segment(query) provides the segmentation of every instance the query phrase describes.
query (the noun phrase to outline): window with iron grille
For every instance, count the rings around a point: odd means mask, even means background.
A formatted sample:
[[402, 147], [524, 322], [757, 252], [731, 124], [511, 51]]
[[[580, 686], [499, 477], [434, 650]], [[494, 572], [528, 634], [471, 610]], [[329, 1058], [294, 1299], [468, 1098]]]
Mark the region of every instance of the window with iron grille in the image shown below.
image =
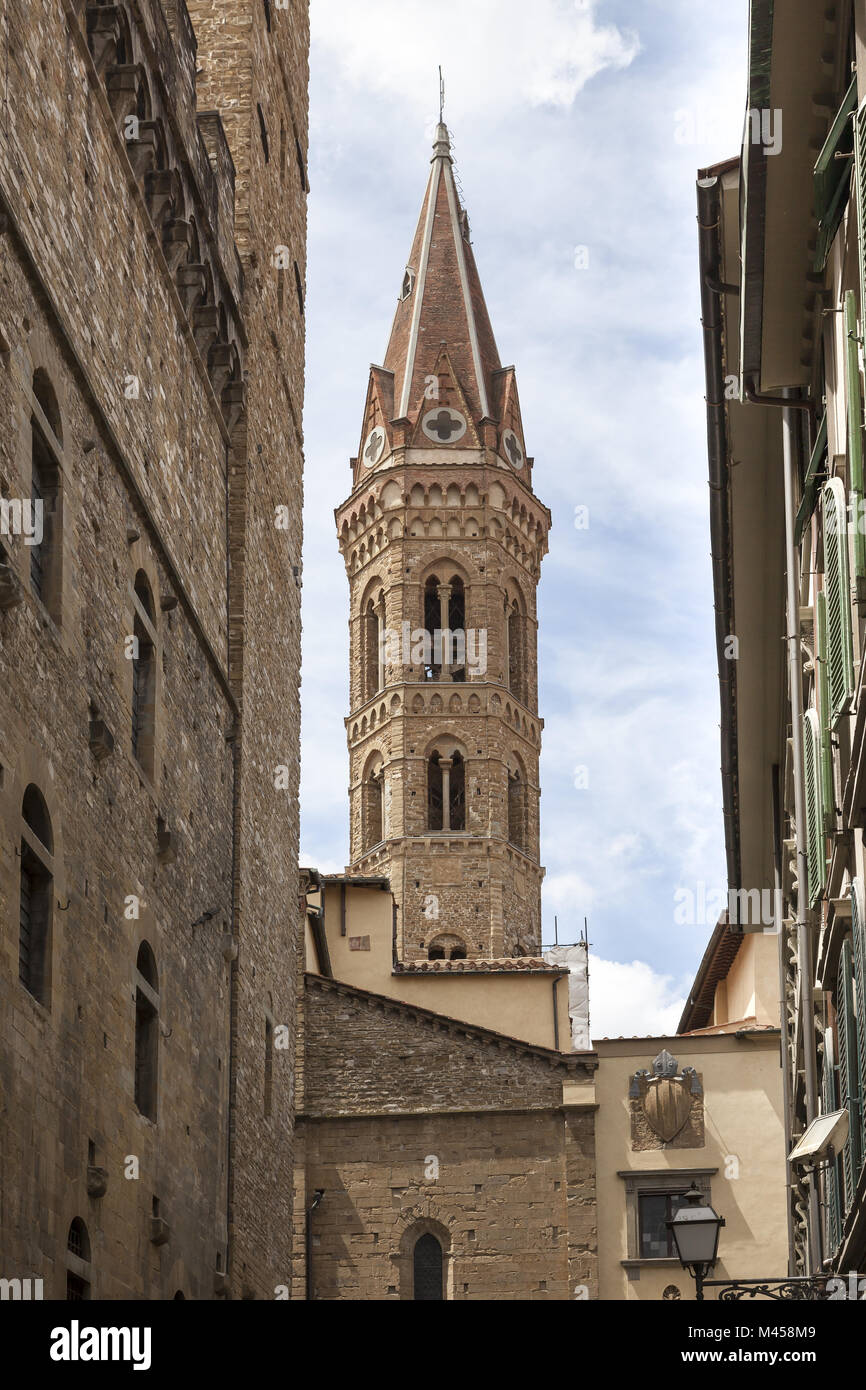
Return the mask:
[[444, 1301], [443, 1272], [443, 1253], [441, 1244], [434, 1235], [427, 1233], [420, 1236], [415, 1244], [413, 1252], [413, 1300], [418, 1301]]

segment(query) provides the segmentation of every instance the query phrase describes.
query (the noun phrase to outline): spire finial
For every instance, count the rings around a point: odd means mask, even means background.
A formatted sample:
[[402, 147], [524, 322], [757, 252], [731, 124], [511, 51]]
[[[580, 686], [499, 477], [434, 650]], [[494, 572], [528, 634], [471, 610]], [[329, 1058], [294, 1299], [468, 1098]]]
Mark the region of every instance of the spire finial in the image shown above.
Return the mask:
[[444, 124], [444, 113], [445, 91], [444, 82], [441, 64], [439, 70], [439, 124]]

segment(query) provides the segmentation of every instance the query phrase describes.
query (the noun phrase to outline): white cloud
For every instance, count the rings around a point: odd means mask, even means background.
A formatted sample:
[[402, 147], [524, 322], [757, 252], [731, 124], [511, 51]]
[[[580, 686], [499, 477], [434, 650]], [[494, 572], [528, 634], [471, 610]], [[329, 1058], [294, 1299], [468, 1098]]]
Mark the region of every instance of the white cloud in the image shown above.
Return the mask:
[[594, 0], [502, 0], [439, 0], [435, 12], [435, 31], [431, 33], [431, 11], [428, 0], [365, 0], [364, 4], [314, 0], [311, 11], [313, 61], [318, 53], [335, 56], [346, 79], [358, 92], [381, 92], [418, 115], [436, 109], [437, 65], [442, 64], [446, 81], [447, 113], [492, 119], [503, 113], [515, 113], [521, 105], [568, 109], [587, 82], [604, 70], [629, 67], [641, 48], [635, 32], [596, 22]]
[[[737, 151], [744, 107], [747, 0], [720, 7], [711, 0], [671, 0], [641, 7], [641, 53], [627, 27], [638, 8], [624, 0], [577, 7], [569, 0], [442, 0], [434, 14], [419, 0], [313, 0], [310, 244], [307, 331], [302, 808], [304, 843], [325, 863], [348, 853], [347, 758], [342, 720], [348, 709], [348, 591], [331, 512], [349, 489], [348, 457], [357, 451], [369, 363], [381, 360], [429, 169], [430, 131], [441, 61], [480, 273], [503, 361], [515, 362], [535, 488], [555, 518], [539, 591], [540, 713], [545, 719], [541, 773], [545, 935], [574, 939], [588, 914], [591, 938], [605, 959], [640, 957], [672, 972], [698, 964], [708, 929], [676, 926], [675, 889], [724, 881], [717, 688], [708, 528], [706, 438], [694, 184], [696, 168]], [[675, 1012], [678, 1001], [659, 994], [661, 974], [648, 981], [646, 994]], [[590, 507], [589, 530], [574, 530], [576, 504]], [[590, 247], [589, 269], [574, 270], [574, 246]], [[574, 786], [577, 765], [588, 767], [589, 787]], [[638, 1024], [624, 1020], [614, 1031], [635, 1033]], [[694, 52], [707, 59], [695, 74]]]
[[644, 1036], [665, 1036], [674, 1034], [684, 1007], [691, 976], [677, 978], [657, 973], [648, 963], [636, 960], [626, 963], [605, 960], [591, 953], [589, 971], [591, 1033], [593, 1038]]

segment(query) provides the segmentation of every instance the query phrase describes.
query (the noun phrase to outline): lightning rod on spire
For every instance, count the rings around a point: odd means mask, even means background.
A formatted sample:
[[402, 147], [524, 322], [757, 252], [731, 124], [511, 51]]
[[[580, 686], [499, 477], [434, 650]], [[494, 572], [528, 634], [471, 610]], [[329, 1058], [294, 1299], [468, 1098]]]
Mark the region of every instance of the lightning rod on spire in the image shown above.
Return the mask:
[[441, 64], [439, 67], [439, 123], [442, 124], [444, 119], [444, 112], [445, 90]]

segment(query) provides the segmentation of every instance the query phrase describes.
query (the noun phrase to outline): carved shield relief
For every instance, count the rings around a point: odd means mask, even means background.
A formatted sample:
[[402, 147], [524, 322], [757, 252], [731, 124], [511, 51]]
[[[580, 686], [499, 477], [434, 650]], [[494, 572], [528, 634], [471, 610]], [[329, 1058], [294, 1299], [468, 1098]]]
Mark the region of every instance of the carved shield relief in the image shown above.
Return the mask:
[[670, 1078], [657, 1078], [648, 1082], [643, 1102], [644, 1113], [651, 1128], [665, 1143], [673, 1140], [683, 1127], [689, 1117], [692, 1101], [686, 1077]]
[[703, 1111], [703, 1090], [697, 1073], [691, 1065], [680, 1068], [675, 1058], [665, 1049], [652, 1062], [652, 1070], [642, 1069], [632, 1075], [629, 1091], [633, 1150], [640, 1151], [672, 1145], [676, 1147], [701, 1147], [704, 1142]]

